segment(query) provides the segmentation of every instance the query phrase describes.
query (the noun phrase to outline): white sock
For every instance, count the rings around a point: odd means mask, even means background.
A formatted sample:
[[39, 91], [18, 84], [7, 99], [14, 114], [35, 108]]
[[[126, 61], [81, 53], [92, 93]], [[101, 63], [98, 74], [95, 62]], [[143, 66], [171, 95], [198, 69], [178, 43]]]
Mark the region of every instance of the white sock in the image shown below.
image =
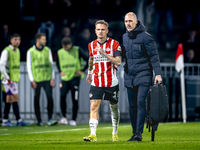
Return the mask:
[[92, 135], [96, 136], [96, 132], [98, 124], [98, 120], [97, 119], [93, 119], [93, 118], [89, 120], [90, 130]]
[[118, 108], [118, 104], [115, 104], [111, 105], [110, 103], [111, 117], [112, 122], [113, 130], [112, 134], [117, 134], [118, 133], [118, 129], [120, 117], [120, 112]]

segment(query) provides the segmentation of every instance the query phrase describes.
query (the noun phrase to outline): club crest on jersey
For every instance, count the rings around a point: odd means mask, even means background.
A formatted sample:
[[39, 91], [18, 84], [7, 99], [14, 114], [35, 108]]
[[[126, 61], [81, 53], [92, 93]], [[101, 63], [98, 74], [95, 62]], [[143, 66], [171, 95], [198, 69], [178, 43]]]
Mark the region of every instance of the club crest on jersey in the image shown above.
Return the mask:
[[89, 97], [91, 98], [93, 96], [90, 92]]
[[110, 48], [106, 48], [105, 51], [105, 52], [110, 53], [111, 51], [111, 49]]

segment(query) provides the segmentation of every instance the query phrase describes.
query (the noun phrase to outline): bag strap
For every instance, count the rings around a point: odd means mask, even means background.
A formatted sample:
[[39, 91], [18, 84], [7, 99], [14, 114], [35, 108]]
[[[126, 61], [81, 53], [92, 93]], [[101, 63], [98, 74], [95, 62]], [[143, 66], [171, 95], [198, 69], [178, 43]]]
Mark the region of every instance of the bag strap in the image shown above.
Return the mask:
[[154, 141], [155, 137], [155, 132], [153, 128], [152, 127], [151, 134], [151, 141]]

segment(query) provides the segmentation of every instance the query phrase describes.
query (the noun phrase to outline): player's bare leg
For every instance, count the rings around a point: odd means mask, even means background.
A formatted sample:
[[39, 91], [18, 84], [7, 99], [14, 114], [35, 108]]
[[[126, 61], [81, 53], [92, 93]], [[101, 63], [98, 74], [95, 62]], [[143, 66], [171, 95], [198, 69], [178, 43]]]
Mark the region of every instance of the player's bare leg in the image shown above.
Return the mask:
[[94, 119], [98, 120], [99, 119], [99, 115], [98, 112], [101, 102], [100, 98], [99, 100], [90, 100], [90, 119]]
[[98, 113], [99, 107], [101, 103], [101, 102], [100, 98], [99, 100], [90, 100], [90, 118], [89, 122], [90, 128], [91, 133], [90, 134], [88, 137], [84, 137], [83, 140], [86, 141], [91, 141], [89, 142], [97, 141], [96, 132], [98, 124], [99, 115]]
[[110, 102], [111, 117], [113, 129], [112, 136], [112, 141], [118, 141], [118, 129], [120, 117], [120, 112], [118, 108], [118, 103], [116, 104]]

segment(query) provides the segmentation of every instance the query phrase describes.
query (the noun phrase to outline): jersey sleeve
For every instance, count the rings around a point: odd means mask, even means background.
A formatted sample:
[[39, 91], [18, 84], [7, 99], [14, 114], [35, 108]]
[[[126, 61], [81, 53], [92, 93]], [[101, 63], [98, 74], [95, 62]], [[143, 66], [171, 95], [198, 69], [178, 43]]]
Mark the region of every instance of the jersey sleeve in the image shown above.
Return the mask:
[[91, 48], [91, 43], [89, 43], [88, 46], [89, 52], [89, 56], [92, 57], [93, 57], [93, 54]]
[[121, 56], [122, 56], [122, 50], [120, 45], [119, 42], [115, 41], [114, 42], [114, 48], [113, 46], [114, 53], [114, 57]]

